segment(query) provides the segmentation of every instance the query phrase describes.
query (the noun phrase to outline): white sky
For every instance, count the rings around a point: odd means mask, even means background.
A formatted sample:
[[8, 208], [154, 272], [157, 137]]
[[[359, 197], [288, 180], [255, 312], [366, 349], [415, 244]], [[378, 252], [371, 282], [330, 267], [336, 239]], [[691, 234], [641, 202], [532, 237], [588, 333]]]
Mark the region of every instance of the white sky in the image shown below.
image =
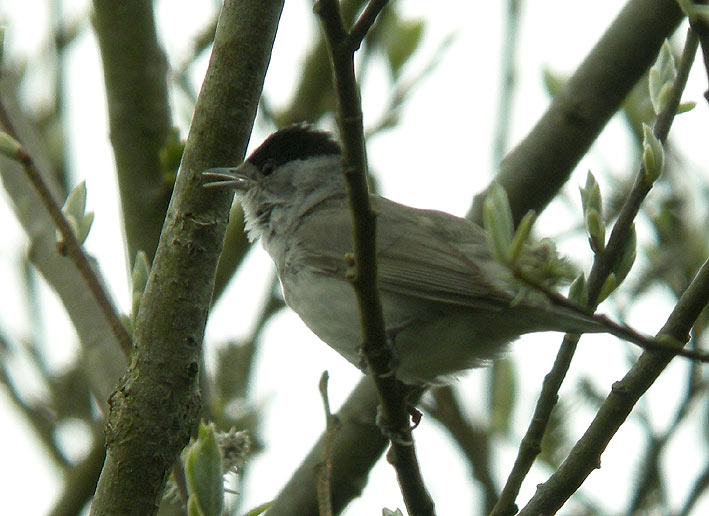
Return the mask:
[[[425, 56], [452, 32], [457, 38], [434, 74], [418, 88], [402, 118], [401, 127], [372, 139], [368, 149], [371, 167], [378, 172], [383, 194], [400, 202], [464, 215], [474, 193], [487, 184], [493, 171], [491, 148], [496, 115], [502, 8], [497, 2], [412, 1], [400, 3], [406, 16], [426, 18]], [[320, 433], [324, 421], [316, 384], [323, 369], [330, 370], [330, 400], [338, 407], [361, 374], [314, 337], [292, 312], [282, 311], [268, 327], [260, 353], [254, 392], [264, 407], [264, 434], [269, 451], [253, 460], [243, 506], [247, 508], [272, 498]], [[97, 214], [87, 248], [98, 260], [110, 288], [122, 309], [128, 310], [127, 272], [120, 227], [115, 179], [107, 180], [113, 167], [107, 128], [103, 81], [93, 32], [88, 31], [75, 42], [69, 57], [67, 100], [70, 117], [67, 129], [72, 142], [71, 157], [78, 180], [87, 179], [88, 205]], [[527, 4], [522, 19], [518, 60], [520, 66], [510, 143], [522, 138], [548, 105], [540, 71], [544, 65], [561, 74], [571, 73], [619, 10], [621, 3], [604, 0], [592, 3], [546, 0]], [[5, 439], [0, 441], [0, 456], [13, 457], [0, 472], [0, 485], [13, 487], [3, 490], [2, 508], [25, 514], [44, 514], [52, 505], [62, 484], [57, 471], [51, 469], [28, 428], [1, 393], [0, 413], [6, 415]], [[431, 419], [426, 417], [415, 435], [425, 477], [441, 515], [471, 513], [476, 494], [468, 489], [469, 470]], [[576, 207], [553, 206], [540, 220], [540, 234], [552, 234], [568, 229], [570, 217], [579, 218], [577, 186], [583, 183], [587, 168], [600, 172], [608, 169], [622, 178], [636, 169], [623, 126], [614, 120], [567, 186]], [[642, 448], [643, 435], [638, 424], [625, 424], [603, 457], [603, 469], [591, 475], [583, 490], [609, 511], [621, 511], [637, 465], [634, 453]], [[265, 89], [275, 103], [288, 101], [289, 88], [298, 78], [305, 25], [314, 27], [308, 1], [290, 1], [286, 4]], [[258, 308], [240, 292], [270, 278], [272, 264], [261, 248], [251, 253], [243, 270], [217, 307], [207, 329], [207, 347], [227, 337], [243, 335], [250, 329], [233, 327], [235, 312], [246, 320]], [[44, 1], [28, 0], [0, 3], [0, 12], [6, 20], [6, 53], [38, 55], [49, 23]], [[214, 9], [216, 2], [205, 1], [156, 3], [162, 41], [176, 65], [186, 53], [192, 37]], [[602, 394], [624, 374], [625, 347], [614, 339], [591, 337], [583, 339], [571, 376], [589, 375]], [[529, 411], [561, 337], [547, 335], [525, 338], [513, 351], [524, 366], [520, 407]], [[705, 147], [707, 113], [702, 101], [705, 77], [700, 67], [693, 72], [685, 98], [698, 101], [698, 109], [677, 119], [672, 135], [686, 149], [692, 149], [690, 160], [706, 174], [706, 156], [696, 153]], [[675, 504], [683, 499], [695, 471], [702, 466], [708, 450], [689, 450], [681, 443], [703, 441], [691, 426], [673, 441], [667, 456], [672, 473], [670, 495]], [[382, 506], [403, 508], [392, 469], [382, 462], [373, 471], [364, 497], [351, 505], [346, 514], [377, 514]], [[13, 294], [22, 290], [14, 266], [26, 243], [4, 200], [0, 204], [5, 245], [0, 249], [0, 280]], [[661, 429], [672, 412], [666, 408], [680, 393], [687, 363], [677, 360], [647, 396], [653, 419]], [[53, 368], [72, 360], [74, 335], [49, 293], [46, 310], [58, 313], [44, 330], [60, 336], [49, 351]], [[630, 322], [652, 334], [672, 306], [659, 294], [651, 300], [642, 300], [629, 315]], [[382, 74], [374, 68], [363, 87], [365, 122], [375, 120], [385, 101]], [[22, 317], [23, 307], [4, 307], [0, 325], [16, 335], [31, 331]], [[472, 411], [483, 401], [474, 394], [484, 388], [483, 374], [472, 371], [460, 384]], [[570, 406], [574, 436], [585, 429], [593, 412], [585, 405]], [[32, 99], [48, 94], [45, 68], [31, 74], [27, 94]], [[533, 494], [536, 483], [543, 481], [548, 473], [536, 468], [523, 487], [520, 503]], [[564, 242], [561, 249], [575, 256], [587, 256], [583, 237]], [[516, 449], [511, 442], [498, 466], [502, 476], [508, 470]], [[85, 13], [89, 1], [71, 0], [65, 12]], [[520, 413], [517, 440], [526, 427], [528, 414]], [[182, 109], [175, 119], [186, 135], [186, 116]], [[709, 512], [706, 495], [696, 515]], [[70, 437], [66, 440], [81, 453], [81, 441]], [[571, 379], [561, 393], [572, 393], [576, 384]], [[613, 186], [598, 173], [603, 191]], [[254, 134], [251, 145], [257, 145], [266, 133]], [[462, 482], [452, 490], [451, 478]], [[76, 435], [76, 429], [68, 428], [65, 434]]]

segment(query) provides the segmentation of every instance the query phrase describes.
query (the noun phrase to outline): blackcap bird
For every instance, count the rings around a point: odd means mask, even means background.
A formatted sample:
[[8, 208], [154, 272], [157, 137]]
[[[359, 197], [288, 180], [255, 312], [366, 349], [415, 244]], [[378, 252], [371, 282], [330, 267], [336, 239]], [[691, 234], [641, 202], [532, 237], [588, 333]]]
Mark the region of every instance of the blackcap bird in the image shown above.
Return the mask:
[[[549, 295], [521, 283], [510, 270], [492, 257], [483, 229], [469, 220], [438, 211], [411, 208], [373, 194], [370, 201], [376, 216], [377, 280], [388, 338], [394, 358], [392, 368], [398, 378], [408, 384], [444, 383], [466, 369], [482, 365], [501, 354], [509, 342], [526, 333], [552, 330], [576, 333], [609, 331], [603, 325], [580, 311], [550, 302]], [[206, 187], [234, 189], [244, 211], [249, 239], [260, 239], [276, 265], [286, 303], [316, 335], [355, 365], [362, 365], [359, 349], [362, 341], [358, 307], [352, 285], [346, 277], [345, 255], [353, 251], [352, 221], [342, 170], [340, 145], [327, 133], [302, 124], [289, 126], [272, 134], [237, 168], [213, 168], [202, 173]]]

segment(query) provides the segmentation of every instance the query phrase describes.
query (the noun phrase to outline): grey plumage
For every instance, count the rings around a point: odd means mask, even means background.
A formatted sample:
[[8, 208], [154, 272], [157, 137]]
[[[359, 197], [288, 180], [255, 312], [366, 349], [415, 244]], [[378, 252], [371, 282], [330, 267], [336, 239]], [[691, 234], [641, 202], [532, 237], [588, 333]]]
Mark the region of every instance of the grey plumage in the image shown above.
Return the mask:
[[[468, 220], [438, 211], [414, 209], [372, 194], [371, 202], [377, 217], [377, 243], [378, 281], [388, 335], [396, 361], [392, 366], [400, 380], [415, 384], [442, 382], [471, 367], [479, 366], [503, 352], [508, 342], [527, 332], [544, 331], [601, 332], [606, 328], [580, 312], [552, 304], [544, 294], [519, 283], [507, 268], [491, 258], [483, 229]], [[235, 188], [245, 211], [250, 239], [260, 238], [277, 266], [286, 302], [315, 334], [357, 366], [360, 362], [358, 348], [361, 342], [358, 306], [352, 287], [346, 279], [345, 255], [353, 251], [351, 218], [341, 171], [339, 148], [328, 135], [305, 126], [292, 126], [273, 135], [238, 168], [206, 170], [205, 177], [214, 181], [207, 186]], [[288, 149], [288, 160], [272, 153]]]

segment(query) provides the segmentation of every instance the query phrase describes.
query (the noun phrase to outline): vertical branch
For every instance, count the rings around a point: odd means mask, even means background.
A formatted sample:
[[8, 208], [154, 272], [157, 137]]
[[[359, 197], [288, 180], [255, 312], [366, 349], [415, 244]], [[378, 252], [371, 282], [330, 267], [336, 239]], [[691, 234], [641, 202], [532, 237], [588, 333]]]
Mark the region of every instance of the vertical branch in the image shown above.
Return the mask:
[[315, 3], [314, 10], [320, 18], [329, 49], [338, 101], [338, 119], [343, 145], [343, 167], [353, 219], [354, 241], [354, 255], [351, 259], [349, 274], [356, 293], [360, 310], [363, 340], [362, 350], [380, 398], [383, 424], [392, 430], [390, 460], [396, 469], [400, 486], [409, 513], [417, 515], [434, 515], [433, 503], [424, 485], [415, 452], [406, 401], [406, 387], [397, 380], [391, 369], [392, 358], [388, 343], [376, 281], [376, 220], [370, 205], [367, 183], [367, 168], [360, 97], [354, 69], [354, 54], [380, 11], [386, 5], [386, 0], [371, 0], [349, 32], [344, 26], [338, 0], [320, 0]]
[[143, 0], [124, 0], [120, 2], [109, 0], [93, 0], [94, 24], [101, 53], [107, 97], [111, 141], [115, 158], [128, 257], [131, 267], [138, 251], [143, 250], [152, 261], [172, 189], [171, 181], [166, 181], [159, 153], [164, 146], [172, 125], [167, 82], [168, 67], [166, 57], [158, 42], [152, 2]]

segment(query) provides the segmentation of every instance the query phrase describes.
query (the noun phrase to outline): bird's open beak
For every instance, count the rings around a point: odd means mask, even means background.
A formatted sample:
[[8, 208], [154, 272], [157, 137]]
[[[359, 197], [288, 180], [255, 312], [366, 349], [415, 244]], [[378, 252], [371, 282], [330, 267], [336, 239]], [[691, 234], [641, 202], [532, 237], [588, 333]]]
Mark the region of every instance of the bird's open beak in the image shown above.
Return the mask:
[[244, 170], [247, 163], [246, 161], [237, 167], [225, 167], [211, 168], [206, 170], [201, 173], [204, 182], [202, 186], [206, 188], [221, 189], [228, 188], [238, 190], [248, 190], [254, 184], [254, 180], [247, 175]]

